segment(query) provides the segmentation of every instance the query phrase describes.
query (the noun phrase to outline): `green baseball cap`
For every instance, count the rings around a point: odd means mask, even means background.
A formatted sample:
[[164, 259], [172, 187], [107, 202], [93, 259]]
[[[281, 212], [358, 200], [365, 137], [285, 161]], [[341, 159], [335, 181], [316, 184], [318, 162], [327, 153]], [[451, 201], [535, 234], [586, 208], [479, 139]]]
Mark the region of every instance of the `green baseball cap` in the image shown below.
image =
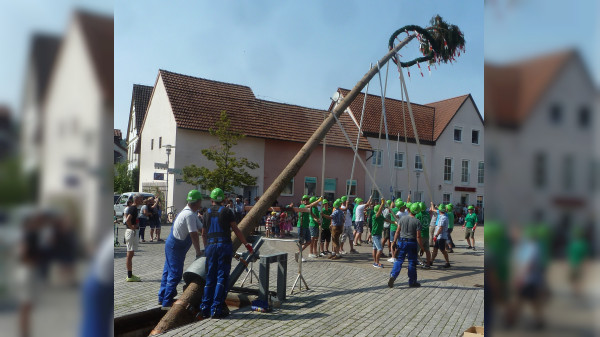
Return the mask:
[[453, 210], [453, 206], [450, 202], [450, 204], [446, 205], [446, 208], [448, 211], [452, 211]]
[[468, 210], [474, 210], [474, 206], [470, 205], [472, 206], [468, 206]]
[[339, 200], [337, 200], [333, 203], [333, 207], [335, 208], [339, 208], [341, 205], [341, 200], [337, 199]]
[[328, 204], [328, 200], [324, 199], [322, 201], [323, 204]]
[[342, 201], [340, 202], [346, 202], [348, 198], [346, 197], [348, 196], [342, 196], [340, 200]]
[[442, 204], [439, 204], [438, 209], [438, 210], [444, 212], [446, 211], [446, 207]]
[[363, 203], [363, 199], [359, 198], [355, 198], [355, 203], [360, 204], [362, 201]]
[[317, 200], [319, 199], [315, 196], [312, 196], [311, 198], [310, 196], [309, 203], [312, 203], [316, 201]]
[[380, 205], [376, 205], [374, 208], [374, 212], [377, 213], [379, 211], [380, 207]]
[[302, 200], [309, 199], [311, 198], [307, 195], [303, 195]]

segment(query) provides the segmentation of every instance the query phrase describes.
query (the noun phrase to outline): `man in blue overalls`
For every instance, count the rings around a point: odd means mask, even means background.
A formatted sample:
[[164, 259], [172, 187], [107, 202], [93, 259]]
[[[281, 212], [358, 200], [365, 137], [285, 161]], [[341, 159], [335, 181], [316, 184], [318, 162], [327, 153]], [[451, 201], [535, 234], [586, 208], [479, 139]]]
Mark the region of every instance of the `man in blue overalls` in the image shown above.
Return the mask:
[[[199, 239], [199, 231], [204, 231], [203, 226], [198, 217], [197, 212], [201, 207], [202, 194], [197, 190], [192, 190], [188, 193], [187, 200], [187, 205], [177, 216], [172, 226], [170, 234], [165, 243], [165, 261], [160, 289], [158, 295], [159, 303], [165, 311], [172, 306], [177, 292], [176, 287], [182, 279], [185, 256], [192, 244], [195, 249], [197, 259], [201, 254]], [[205, 248], [207, 244], [203, 236]]]
[[229, 209], [222, 205], [224, 198], [224, 192], [219, 188], [215, 188], [211, 193], [212, 206], [205, 212], [203, 221], [207, 230], [203, 231], [203, 238], [208, 244], [205, 251], [206, 255], [206, 281], [202, 301], [200, 308], [203, 317], [221, 318], [225, 317], [230, 313], [225, 304], [225, 300], [228, 290], [229, 276], [233, 254], [233, 250], [231, 238], [231, 231], [233, 231], [251, 254], [252, 252], [252, 246], [248, 244], [244, 236], [237, 226], [234, 213]]

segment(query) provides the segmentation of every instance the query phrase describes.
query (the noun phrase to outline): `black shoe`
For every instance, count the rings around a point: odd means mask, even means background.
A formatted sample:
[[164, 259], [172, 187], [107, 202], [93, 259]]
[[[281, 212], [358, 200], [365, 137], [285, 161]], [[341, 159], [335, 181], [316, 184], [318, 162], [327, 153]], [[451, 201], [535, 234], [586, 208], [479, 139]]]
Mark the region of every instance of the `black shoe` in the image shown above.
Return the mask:
[[394, 284], [395, 278], [391, 277], [390, 277], [388, 281], [388, 287], [391, 288], [392, 288]]
[[472, 246], [468, 246], [467, 249], [472, 249], [473, 247]]
[[446, 263], [443, 267], [444, 268], [450, 268], [451, 267], [450, 263]]
[[409, 287], [414, 288], [420, 287], [421, 285], [420, 283], [416, 282], [413, 284], [409, 285]]

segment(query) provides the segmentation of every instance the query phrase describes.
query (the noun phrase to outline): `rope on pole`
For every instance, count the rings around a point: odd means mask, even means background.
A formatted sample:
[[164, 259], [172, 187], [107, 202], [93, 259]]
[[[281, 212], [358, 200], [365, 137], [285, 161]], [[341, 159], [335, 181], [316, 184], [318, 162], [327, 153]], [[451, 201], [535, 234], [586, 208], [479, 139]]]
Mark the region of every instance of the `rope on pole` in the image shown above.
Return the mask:
[[[356, 147], [358, 148], [360, 137], [362, 131], [362, 127], [364, 118], [364, 114], [367, 100], [369, 85], [370, 81], [366, 84], [366, 88], [364, 96], [363, 104], [359, 126], [358, 132], [357, 134]], [[353, 177], [357, 155], [357, 152], [355, 152], [352, 166], [350, 178], [350, 182], [347, 189], [346, 197], [349, 198], [352, 185]], [[372, 64], [370, 64], [370, 69], [372, 69]]]
[[422, 155], [421, 147], [419, 139], [415, 121], [410, 102], [404, 79], [403, 73], [399, 67], [400, 74], [400, 78], [402, 83], [402, 87], [406, 96], [406, 100], [408, 108], [410, 118], [414, 133], [417, 145], [417, 149], [420, 157], [426, 182], [428, 189], [429, 196], [431, 201], [433, 201], [433, 195], [427, 172], [425, 163], [424, 158]]

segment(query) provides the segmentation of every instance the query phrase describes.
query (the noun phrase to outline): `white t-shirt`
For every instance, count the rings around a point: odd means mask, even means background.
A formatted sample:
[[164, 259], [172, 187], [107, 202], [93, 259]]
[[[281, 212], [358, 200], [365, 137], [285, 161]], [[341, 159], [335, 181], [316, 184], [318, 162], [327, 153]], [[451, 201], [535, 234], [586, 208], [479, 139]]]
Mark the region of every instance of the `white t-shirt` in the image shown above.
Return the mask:
[[202, 229], [203, 225], [198, 216], [197, 213], [192, 211], [189, 206], [186, 206], [178, 215], [174, 222], [173, 227], [173, 236], [177, 239], [181, 240], [185, 240], [188, 236], [190, 232], [196, 232]]
[[399, 220], [404, 216], [409, 215], [409, 212], [407, 211], [398, 211], [396, 214], [396, 222], [399, 223]]
[[352, 215], [349, 209], [345, 211], [345, 214], [344, 227], [352, 227]]
[[364, 209], [365, 211], [366, 204], [360, 204], [362, 205], [357, 205], [355, 211], [355, 222], [360, 222], [358, 221], [364, 222]]
[[[390, 216], [390, 210], [387, 208], [385, 208], [382, 212], [384, 219], [386, 219], [390, 220], [389, 214]], [[383, 226], [384, 228], [388, 228], [390, 227], [390, 223], [386, 221], [384, 221], [384, 225]]]

